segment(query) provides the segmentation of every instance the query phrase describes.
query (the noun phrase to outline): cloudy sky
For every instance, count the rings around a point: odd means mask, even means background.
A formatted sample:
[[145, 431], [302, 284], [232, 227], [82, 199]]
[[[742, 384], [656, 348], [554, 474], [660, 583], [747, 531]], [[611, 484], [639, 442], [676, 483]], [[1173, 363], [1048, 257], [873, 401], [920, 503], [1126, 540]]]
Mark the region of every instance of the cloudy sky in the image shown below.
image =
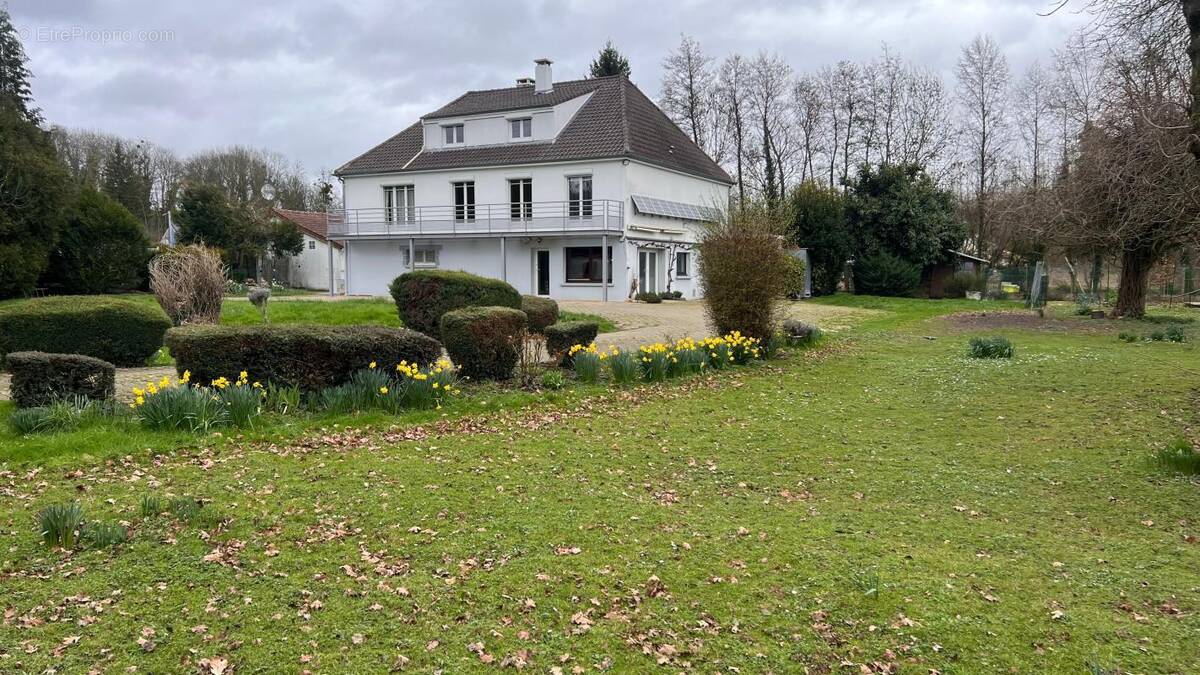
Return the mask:
[[978, 33], [989, 33], [1001, 44], [1015, 73], [1048, 54], [1087, 19], [1068, 10], [1044, 18], [1052, 0], [682, 0], [659, 3], [649, 0], [357, 1], [205, 0], [169, 3], [162, 0], [9, 0], [8, 6], [30, 57], [35, 99], [50, 123], [100, 130], [170, 146], [185, 155], [201, 148], [237, 144], [269, 148], [302, 163], [310, 173], [334, 168], [468, 89], [509, 86], [516, 77], [532, 75], [534, 57], [553, 58], [555, 79], [581, 78], [599, 47], [610, 38], [630, 60], [635, 83], [656, 99], [663, 57], [687, 32], [710, 54], [778, 52], [799, 72], [844, 59], [867, 60], [885, 43], [903, 57], [941, 71], [949, 85], [960, 47]]

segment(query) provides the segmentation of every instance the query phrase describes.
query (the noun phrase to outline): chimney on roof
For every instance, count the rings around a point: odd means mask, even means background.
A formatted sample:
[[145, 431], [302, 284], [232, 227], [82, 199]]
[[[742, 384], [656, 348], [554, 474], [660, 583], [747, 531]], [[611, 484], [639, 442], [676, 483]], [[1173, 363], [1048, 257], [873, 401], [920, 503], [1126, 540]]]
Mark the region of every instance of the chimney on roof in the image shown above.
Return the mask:
[[535, 82], [534, 78], [528, 77], [522, 77], [516, 79], [516, 85], [519, 87], [534, 86]]
[[553, 86], [551, 64], [551, 60], [545, 58], [535, 59], [535, 92], [539, 94], [548, 93], [552, 92]]

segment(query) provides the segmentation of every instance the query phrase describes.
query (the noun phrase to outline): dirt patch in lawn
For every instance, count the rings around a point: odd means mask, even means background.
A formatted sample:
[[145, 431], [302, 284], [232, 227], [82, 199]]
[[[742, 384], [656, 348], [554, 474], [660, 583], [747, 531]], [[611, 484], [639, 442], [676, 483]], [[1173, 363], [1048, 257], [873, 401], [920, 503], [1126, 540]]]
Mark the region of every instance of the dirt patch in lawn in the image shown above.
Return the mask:
[[966, 332], [992, 330], [1034, 330], [1067, 333], [1083, 333], [1102, 334], [1114, 332], [1122, 327], [1122, 322], [1106, 319], [1094, 319], [1086, 317], [1071, 317], [1067, 318], [1050, 316], [1040, 317], [1035, 312], [1018, 310], [1016, 311], [996, 311], [960, 313], [936, 319], [946, 328], [955, 332]]

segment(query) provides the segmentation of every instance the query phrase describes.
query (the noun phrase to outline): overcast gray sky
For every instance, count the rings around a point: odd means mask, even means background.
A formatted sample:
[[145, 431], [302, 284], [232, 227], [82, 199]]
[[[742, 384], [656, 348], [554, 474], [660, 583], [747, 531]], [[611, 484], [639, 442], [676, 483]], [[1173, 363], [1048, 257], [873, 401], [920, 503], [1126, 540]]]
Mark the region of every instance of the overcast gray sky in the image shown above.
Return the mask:
[[681, 32], [694, 36], [709, 54], [779, 52], [796, 70], [812, 70], [841, 59], [868, 60], [886, 43], [901, 56], [939, 70], [950, 87], [960, 47], [978, 33], [990, 33], [1001, 44], [1016, 75], [1036, 58], [1046, 59], [1087, 18], [1067, 11], [1043, 18], [1052, 0], [783, 0], [713, 1], [587, 0], [424, 1], [284, 2], [277, 0], [9, 0], [9, 8], [30, 57], [35, 99], [50, 122], [70, 127], [96, 129], [170, 146], [184, 155], [207, 147], [240, 144], [272, 149], [302, 163], [310, 173], [337, 166], [468, 89], [509, 86], [517, 76], [532, 76], [534, 57], [553, 58], [555, 80], [582, 77], [599, 47], [610, 38], [630, 60], [635, 83], [656, 99], [663, 56], [678, 44]]

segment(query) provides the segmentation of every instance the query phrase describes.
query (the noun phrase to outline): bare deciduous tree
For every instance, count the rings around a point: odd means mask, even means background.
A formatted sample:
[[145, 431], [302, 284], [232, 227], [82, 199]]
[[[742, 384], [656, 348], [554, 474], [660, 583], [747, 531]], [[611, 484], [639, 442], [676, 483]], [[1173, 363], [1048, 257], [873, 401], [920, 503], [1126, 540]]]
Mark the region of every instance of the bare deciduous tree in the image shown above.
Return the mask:
[[1006, 112], [1010, 76], [1007, 61], [994, 40], [989, 36], [979, 35], [964, 47], [958, 63], [958, 99], [963, 112], [962, 119], [963, 137], [970, 163], [973, 168], [974, 212], [972, 238], [976, 252], [983, 252], [984, 242], [983, 238], [988, 226], [988, 201], [997, 183], [997, 175], [1006, 138]]
[[722, 64], [718, 78], [718, 96], [725, 113], [730, 141], [730, 148], [735, 166], [735, 176], [740, 204], [746, 203], [746, 197], [744, 164], [747, 156], [748, 126], [749, 115], [747, 89], [750, 77], [748, 64], [740, 54], [730, 54]]
[[662, 64], [663, 72], [660, 101], [660, 108], [692, 138], [695, 143], [707, 152], [717, 161], [722, 161], [713, 152], [708, 134], [712, 126], [709, 119], [713, 112], [713, 98], [714, 76], [711, 70], [711, 58], [704, 54], [698, 42], [686, 35], [682, 35], [680, 45], [665, 57]]

